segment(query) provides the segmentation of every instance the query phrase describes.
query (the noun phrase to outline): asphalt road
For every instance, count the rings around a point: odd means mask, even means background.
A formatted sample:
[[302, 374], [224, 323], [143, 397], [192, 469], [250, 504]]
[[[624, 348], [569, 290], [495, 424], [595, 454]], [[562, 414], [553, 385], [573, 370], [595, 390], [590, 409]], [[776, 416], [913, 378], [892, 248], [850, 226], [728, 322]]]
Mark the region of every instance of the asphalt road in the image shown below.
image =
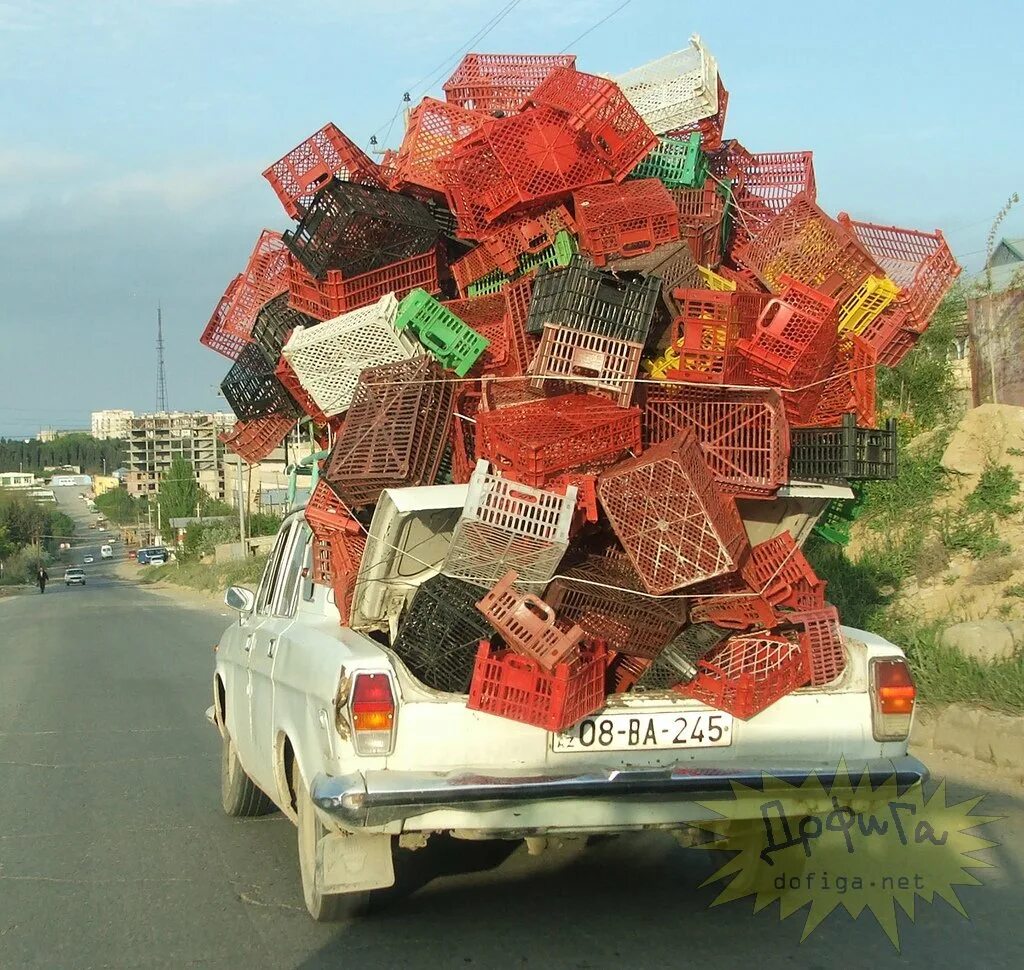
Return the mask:
[[1024, 966], [1020, 913], [1024, 904], [1024, 797], [1019, 789], [962, 761], [929, 758], [936, 774], [947, 777], [956, 796], [991, 791], [983, 809], [1009, 817], [990, 828], [1003, 847], [989, 851], [999, 868], [980, 874], [985, 884], [959, 892], [971, 919], [964, 920], [944, 903], [918, 904], [916, 923], [901, 917], [902, 952], [897, 955], [868, 914], [856, 921], [839, 911], [801, 945], [802, 915], [780, 922], [777, 904], [753, 916], [751, 899], [709, 909], [717, 890], [698, 888], [717, 860], [658, 835], [627, 836], [530, 858], [523, 847], [438, 841], [410, 858], [413, 889], [361, 922], [324, 927], [310, 922], [303, 908], [292, 825], [278, 815], [256, 820], [228, 820], [219, 810], [218, 737], [203, 715], [210, 701], [211, 647], [229, 619], [221, 608], [180, 603], [116, 578], [110, 563], [95, 563], [85, 589], [56, 584], [43, 596], [32, 592], [0, 601], [0, 968], [156, 967], [301, 968], [354, 966], [661, 967], [685, 964], [721, 967], [929, 967], [980, 963], [990, 968]]

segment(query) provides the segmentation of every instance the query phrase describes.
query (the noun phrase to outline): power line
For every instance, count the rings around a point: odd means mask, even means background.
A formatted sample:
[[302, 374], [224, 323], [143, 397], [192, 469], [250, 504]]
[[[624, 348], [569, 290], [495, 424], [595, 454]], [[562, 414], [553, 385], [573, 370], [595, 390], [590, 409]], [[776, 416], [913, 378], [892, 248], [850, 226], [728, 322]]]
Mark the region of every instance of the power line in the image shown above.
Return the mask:
[[617, 8], [595, 23], [564, 47], [559, 53], [565, 53], [571, 48], [630, 4], [633, 0], [625, 0]]

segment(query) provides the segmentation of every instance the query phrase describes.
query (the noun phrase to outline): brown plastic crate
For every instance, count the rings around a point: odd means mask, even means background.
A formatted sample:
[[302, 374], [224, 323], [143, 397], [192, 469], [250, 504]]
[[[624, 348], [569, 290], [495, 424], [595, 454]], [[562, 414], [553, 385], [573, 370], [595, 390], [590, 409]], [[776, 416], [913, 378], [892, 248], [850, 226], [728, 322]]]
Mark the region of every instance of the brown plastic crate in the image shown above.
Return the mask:
[[593, 387], [603, 395], [609, 397], [622, 407], [628, 407], [633, 395], [635, 381], [643, 351], [643, 344], [573, 329], [564, 325], [545, 323], [539, 349], [529, 370], [533, 377], [532, 386], [540, 391], [553, 381], [569, 381], [572, 385]]
[[346, 417], [345, 425], [327, 461], [324, 476], [350, 507], [357, 508], [374, 503], [385, 488], [433, 484], [448, 442], [455, 383], [448, 379], [442, 367], [430, 357], [419, 357], [404, 361], [365, 369], [362, 373]]
[[648, 591], [657, 594], [667, 593], [736, 570], [749, 548], [746, 533], [733, 498], [722, 494], [713, 477], [695, 433], [689, 430], [601, 474], [599, 481], [599, 497], [614, 530]]

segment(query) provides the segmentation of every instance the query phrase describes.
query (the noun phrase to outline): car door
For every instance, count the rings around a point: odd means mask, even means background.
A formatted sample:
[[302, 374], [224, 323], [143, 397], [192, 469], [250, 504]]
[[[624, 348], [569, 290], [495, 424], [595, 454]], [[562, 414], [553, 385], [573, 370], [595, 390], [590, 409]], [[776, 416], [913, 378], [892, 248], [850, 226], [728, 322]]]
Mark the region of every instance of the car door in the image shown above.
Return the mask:
[[251, 682], [250, 705], [256, 772], [251, 776], [267, 793], [274, 789], [274, 744], [276, 732], [273, 715], [274, 705], [274, 666], [281, 637], [294, 620], [297, 582], [310, 532], [301, 517], [295, 517], [279, 536], [279, 556], [268, 578], [267, 595], [256, 604], [256, 610], [263, 618], [253, 629], [248, 658]]

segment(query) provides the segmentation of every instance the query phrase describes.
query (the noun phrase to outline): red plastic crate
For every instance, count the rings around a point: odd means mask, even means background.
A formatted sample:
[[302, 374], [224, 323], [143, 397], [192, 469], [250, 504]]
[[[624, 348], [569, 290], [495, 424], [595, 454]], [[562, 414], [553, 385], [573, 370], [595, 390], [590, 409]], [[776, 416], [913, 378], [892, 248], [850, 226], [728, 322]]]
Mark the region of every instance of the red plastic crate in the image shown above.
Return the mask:
[[427, 251], [398, 262], [347, 278], [339, 270], [328, 270], [324, 279], [318, 280], [311, 276], [294, 256], [288, 255], [287, 280], [290, 306], [322, 321], [374, 303], [387, 293], [394, 293], [399, 300], [414, 289], [421, 288], [433, 296], [441, 291], [440, 266], [444, 257], [440, 247], [433, 247]]
[[[564, 205], [557, 204], [540, 210], [513, 214], [497, 221], [481, 244], [493, 263], [492, 268], [498, 268], [510, 276], [518, 272], [520, 257], [527, 254], [535, 254], [553, 244], [558, 231], [567, 231], [574, 234], [578, 231], [577, 224]], [[489, 269], [474, 278], [478, 279], [486, 274]], [[456, 275], [457, 282], [462, 283]]]
[[491, 373], [507, 363], [510, 351], [511, 333], [511, 323], [507, 318], [508, 307], [505, 294], [501, 292], [495, 294], [466, 299], [448, 301], [442, 304], [477, 333], [485, 337], [490, 342], [470, 373]]
[[648, 592], [662, 594], [735, 570], [749, 549], [746, 533], [733, 498], [722, 494], [714, 480], [695, 433], [690, 429], [601, 474], [599, 481], [599, 497], [614, 530]]
[[201, 344], [234, 361], [249, 342], [249, 338], [227, 332], [224, 328], [224, 322], [230, 309], [235, 294], [242, 280], [242, 275], [238, 274], [229, 284], [219, 301], [200, 339]]
[[426, 97], [411, 112], [403, 141], [394, 160], [394, 169], [389, 185], [395, 192], [409, 186], [416, 186], [437, 192], [444, 192], [444, 180], [437, 168], [438, 161], [448, 156], [456, 142], [473, 133], [488, 116], [480, 112], [466, 109], [457, 105]]
[[858, 427], [874, 427], [877, 419], [876, 406], [876, 375], [877, 355], [873, 347], [855, 334], [840, 334], [836, 362], [830, 378], [823, 386], [821, 395], [813, 413], [805, 423], [812, 427], [839, 426], [845, 413], [856, 413]]
[[597, 484], [596, 468], [586, 472], [576, 472], [558, 476], [549, 482], [550, 487], [561, 494], [566, 495], [570, 486], [577, 488], [576, 509], [570, 532], [571, 538], [576, 536], [586, 524], [598, 522], [600, 514], [596, 488]]
[[826, 606], [820, 609], [783, 614], [786, 623], [802, 626], [803, 630], [799, 634], [800, 641], [809, 658], [810, 686], [821, 686], [832, 682], [842, 673], [846, 664], [846, 659], [838, 612], [834, 606]]
[[245, 422], [238, 421], [230, 433], [219, 435], [219, 439], [232, 451], [251, 464], [259, 463], [276, 449], [295, 425], [294, 419], [287, 415], [275, 414]]
[[720, 627], [738, 630], [761, 629], [770, 629], [778, 624], [779, 618], [769, 601], [757, 594], [740, 594], [735, 596], [729, 596], [700, 600], [690, 609], [690, 619], [692, 623], [710, 622]]
[[790, 452], [790, 435], [781, 398], [775, 390], [745, 390], [717, 387], [664, 384], [647, 386], [643, 406], [644, 447], [648, 448], [689, 429], [696, 433], [709, 467], [722, 489], [730, 494], [758, 498], [771, 495], [788, 480], [788, 463]]
[[528, 96], [547, 76], [556, 67], [575, 68], [575, 55], [493, 54], [468, 53], [442, 87], [447, 101], [465, 108], [486, 112], [500, 111], [506, 113], [517, 110]]
[[607, 689], [610, 694], [620, 694], [628, 692], [637, 682], [644, 672], [650, 665], [651, 661], [622, 654], [612, 654], [612, 659], [609, 664], [607, 676]]
[[716, 271], [728, 280], [735, 283], [737, 287], [737, 292], [742, 292], [756, 294], [764, 294], [767, 290], [753, 272], [744, 267], [737, 268], [721, 265]]
[[915, 345], [919, 336], [917, 332], [907, 327], [909, 313], [906, 308], [898, 304], [892, 304], [871, 322], [860, 336], [868, 344], [876, 351], [878, 364], [889, 367], [896, 367]]
[[709, 179], [701, 188], [676, 188], [667, 190], [674, 203], [679, 216], [680, 225], [691, 226], [699, 226], [717, 224], [721, 221], [724, 203], [716, 188], [714, 180]]
[[869, 275], [884, 275], [881, 269], [859, 242], [852, 230], [841, 225], [821, 210], [806, 193], [801, 193], [769, 223], [760, 228], [752, 239], [733, 250], [734, 256], [755, 273], [770, 290], [777, 291], [785, 285], [781, 277], [787, 276], [836, 299], [840, 306], [852, 295]]
[[559, 622], [556, 611], [534, 594], [516, 592], [513, 587], [519, 575], [511, 570], [475, 605], [502, 638], [506, 646], [534, 660], [546, 671], [553, 671], [558, 664], [574, 660], [585, 634], [579, 626]]
[[331, 557], [332, 543], [336, 536], [343, 535], [351, 538], [350, 542], [366, 544], [361, 525], [352, 517], [349, 509], [324, 479], [320, 479], [310, 495], [304, 514], [316, 541], [314, 548], [312, 582], [324, 585], [332, 585], [334, 573]]
[[760, 211], [767, 210], [775, 215], [781, 212], [802, 192], [808, 200], [813, 202], [816, 198], [816, 187], [812, 151], [794, 151], [793, 152], [747, 153], [745, 158], [737, 158], [737, 184], [735, 190], [737, 204], [757, 204]]
[[497, 261], [489, 250], [482, 245], [478, 245], [455, 261], [451, 263], [450, 269], [461, 296], [467, 297], [469, 286], [499, 269]]
[[623, 655], [653, 659], [681, 629], [687, 618], [687, 600], [679, 597], [652, 597], [642, 593], [642, 583], [624, 555], [620, 558], [593, 555], [552, 581], [545, 593], [545, 600], [565, 619], [581, 626], [588, 637], [605, 639], [610, 647]]
[[592, 647], [582, 646], [579, 658], [572, 663], [560, 663], [553, 672], [544, 671], [538, 663], [506, 649], [494, 648], [484, 639], [479, 646], [467, 704], [467, 708], [525, 723], [550, 731], [561, 731], [602, 707], [604, 703], [607, 655], [604, 643], [598, 640]]
[[919, 333], [923, 332], [935, 311], [961, 271], [940, 230], [931, 233], [908, 229], [882, 226], [853, 220], [843, 212], [838, 218], [841, 225], [853, 233], [861, 244], [900, 289], [895, 304], [908, 312], [906, 327]]
[[536, 273], [532, 273], [508, 284], [503, 290], [507, 304], [507, 319], [509, 323], [509, 359], [507, 365], [501, 372], [504, 376], [526, 375], [538, 348], [539, 340], [527, 332], [527, 322]]
[[537, 487], [545, 486], [555, 478], [577, 469], [600, 470], [633, 453], [639, 453], [641, 446], [640, 408], [620, 408], [600, 398], [583, 394], [565, 394], [491, 411], [480, 411], [477, 416], [476, 438], [477, 454], [490, 460], [498, 470], [523, 483]]
[[822, 379], [832, 372], [837, 346], [837, 301], [784, 275], [778, 280], [785, 288], [781, 297], [769, 301], [758, 320], [752, 337], [738, 339], [737, 350], [746, 361], [745, 367], [749, 373], [793, 389]]
[[307, 415], [317, 424], [323, 425], [328, 422], [328, 418], [316, 404], [311, 396], [302, 385], [287, 359], [283, 357], [278, 360], [274, 374], [303, 411]]
[[697, 675], [691, 682], [678, 688], [681, 695], [697, 699], [711, 707], [729, 712], [741, 719], [749, 719], [789, 693], [807, 683], [810, 675], [807, 652], [798, 644], [775, 635], [732, 637], [699, 661]]
[[384, 187], [377, 165], [354, 143], [332, 123], [328, 123], [264, 171], [263, 175], [269, 182], [290, 217], [300, 219], [308, 203], [319, 188], [333, 177], [362, 184]]
[[232, 292], [230, 304], [224, 312], [220, 328], [223, 333], [234, 335], [248, 340], [257, 314], [266, 303], [287, 289], [288, 252], [285, 247], [280, 233], [265, 229], [261, 234], [250, 256], [246, 267]]
[[810, 564], [787, 530], [772, 538], [752, 547], [750, 555], [743, 567], [743, 574], [751, 589], [758, 591], [775, 606], [801, 610], [821, 609], [825, 604], [824, 598], [826, 582], [818, 578]]
[[480, 408], [481, 394], [479, 387], [473, 384], [466, 384], [456, 394], [450, 435], [451, 447], [451, 471], [453, 483], [462, 484], [468, 483], [476, 464], [476, 420]]
[[665, 187], [656, 177], [611, 184], [589, 186], [573, 193], [574, 207], [579, 228], [581, 249], [590, 255], [595, 265], [604, 266], [610, 257], [626, 257], [650, 253], [659, 245], [679, 239], [679, 216], [674, 201]]

